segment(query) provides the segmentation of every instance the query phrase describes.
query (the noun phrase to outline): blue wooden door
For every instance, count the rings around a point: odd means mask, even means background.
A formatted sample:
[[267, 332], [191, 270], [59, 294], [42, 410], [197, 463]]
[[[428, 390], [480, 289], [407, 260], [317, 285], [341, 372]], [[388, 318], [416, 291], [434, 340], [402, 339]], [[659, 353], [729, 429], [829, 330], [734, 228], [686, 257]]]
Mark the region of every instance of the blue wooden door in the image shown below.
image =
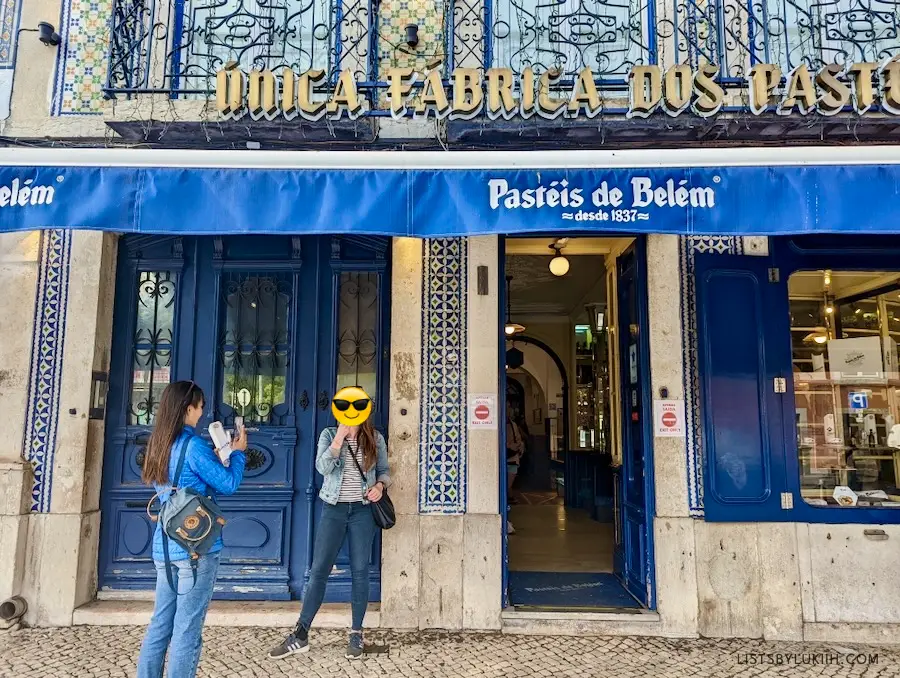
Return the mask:
[[653, 501], [650, 426], [651, 399], [649, 384], [649, 354], [645, 264], [643, 239], [639, 239], [633, 246], [619, 257], [617, 262], [618, 272], [617, 290], [620, 368], [622, 397], [622, 464], [616, 480], [617, 506], [617, 544], [614, 556], [615, 570], [630, 593], [647, 607], [654, 608], [652, 531]]
[[754, 520], [788, 520], [792, 513], [782, 508], [780, 489], [785, 485], [784, 443], [786, 426], [793, 426], [793, 399], [779, 395], [775, 380], [790, 377], [790, 317], [786, 281], [769, 273], [770, 261], [761, 257], [711, 254], [700, 254], [695, 257], [695, 280], [697, 296], [698, 356], [702, 405], [705, 515], [707, 521], [745, 521], [748, 509], [753, 511]]
[[[206, 392], [207, 408], [200, 431], [216, 418], [229, 428], [242, 415], [251, 433], [245, 479], [237, 495], [219, 500], [229, 519], [223, 537], [225, 544], [217, 589], [218, 596], [254, 599], [300, 598], [311, 557], [319, 480], [313, 468], [318, 431], [331, 423], [329, 400], [339, 378], [370, 382], [376, 401], [385, 385], [385, 285], [387, 244], [383, 241], [312, 237], [238, 236], [197, 238], [125, 236], [120, 248], [103, 482], [100, 566], [101, 587], [135, 589], [152, 588], [155, 574], [150, 557], [153, 527], [144, 510], [151, 492], [139, 482], [143, 452], [161, 392], [170, 381], [193, 378]], [[363, 276], [376, 280], [364, 314], [341, 311], [348, 303], [349, 288]], [[341, 599], [342, 581], [334, 589], [335, 599]], [[364, 334], [364, 341], [348, 340]]]

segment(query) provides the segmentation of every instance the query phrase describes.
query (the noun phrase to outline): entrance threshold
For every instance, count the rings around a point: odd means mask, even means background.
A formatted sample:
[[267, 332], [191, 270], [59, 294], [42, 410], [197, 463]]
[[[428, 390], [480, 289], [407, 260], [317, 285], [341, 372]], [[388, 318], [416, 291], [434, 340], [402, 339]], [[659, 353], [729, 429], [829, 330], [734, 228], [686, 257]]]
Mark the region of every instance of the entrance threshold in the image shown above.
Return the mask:
[[537, 611], [518, 608], [508, 608], [501, 613], [502, 631], [507, 634], [533, 635], [576, 636], [586, 635], [609, 636], [666, 637], [683, 637], [664, 628], [658, 613], [642, 610], [593, 611]]
[[[270, 627], [289, 628], [295, 625], [300, 612], [300, 601], [214, 601], [210, 605], [206, 621], [206, 626], [233, 627]], [[99, 600], [76, 609], [73, 618], [73, 625], [102, 626], [145, 626], [149, 623], [153, 609], [153, 600]], [[316, 626], [325, 629], [347, 629], [351, 623], [350, 604], [324, 604], [316, 617]], [[380, 628], [380, 605], [370, 603], [365, 620], [366, 628]]]

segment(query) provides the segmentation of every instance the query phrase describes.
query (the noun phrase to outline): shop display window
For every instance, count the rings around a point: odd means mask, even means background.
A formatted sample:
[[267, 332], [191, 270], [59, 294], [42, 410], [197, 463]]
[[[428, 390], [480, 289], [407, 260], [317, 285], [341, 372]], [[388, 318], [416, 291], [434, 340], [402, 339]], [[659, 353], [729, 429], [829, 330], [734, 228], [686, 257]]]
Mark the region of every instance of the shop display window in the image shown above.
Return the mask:
[[807, 270], [794, 272], [788, 280], [791, 322], [791, 342], [798, 458], [802, 499], [811, 506], [890, 508], [900, 507], [900, 376], [897, 365], [897, 343], [900, 339], [900, 273], [880, 271]]

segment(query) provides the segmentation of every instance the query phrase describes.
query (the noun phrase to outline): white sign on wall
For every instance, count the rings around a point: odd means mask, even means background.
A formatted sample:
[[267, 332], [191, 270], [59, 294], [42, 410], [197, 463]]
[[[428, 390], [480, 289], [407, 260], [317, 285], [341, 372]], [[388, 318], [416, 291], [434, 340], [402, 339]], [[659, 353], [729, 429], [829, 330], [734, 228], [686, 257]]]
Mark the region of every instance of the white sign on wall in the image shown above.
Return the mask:
[[685, 435], [685, 427], [684, 423], [685, 413], [685, 404], [683, 400], [654, 400], [654, 429], [656, 437], [681, 437]]
[[476, 429], [497, 429], [496, 394], [471, 394], [469, 397], [469, 428]]

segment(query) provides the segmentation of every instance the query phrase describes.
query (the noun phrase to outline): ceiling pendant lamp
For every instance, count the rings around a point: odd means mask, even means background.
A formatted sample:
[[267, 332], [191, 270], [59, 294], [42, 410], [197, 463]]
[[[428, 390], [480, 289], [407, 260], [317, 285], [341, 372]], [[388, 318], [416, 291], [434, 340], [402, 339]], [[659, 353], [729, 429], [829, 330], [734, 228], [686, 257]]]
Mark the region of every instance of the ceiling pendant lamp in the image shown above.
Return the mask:
[[525, 331], [525, 327], [523, 325], [511, 322], [510, 284], [513, 276], [506, 276], [507, 290], [507, 307], [506, 322], [504, 330], [507, 337], [510, 337]]
[[555, 276], [560, 277], [565, 275], [568, 273], [570, 266], [568, 259], [561, 255], [560, 250], [565, 246], [557, 242], [549, 246], [554, 253], [554, 255], [549, 264], [549, 271]]

